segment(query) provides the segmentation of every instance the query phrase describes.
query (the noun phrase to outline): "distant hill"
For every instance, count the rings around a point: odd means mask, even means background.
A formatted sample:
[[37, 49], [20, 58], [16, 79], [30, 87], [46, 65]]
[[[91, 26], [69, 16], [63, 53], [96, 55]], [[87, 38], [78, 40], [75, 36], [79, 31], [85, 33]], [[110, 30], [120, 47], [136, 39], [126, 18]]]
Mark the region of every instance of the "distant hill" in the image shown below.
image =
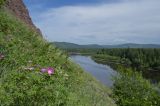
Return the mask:
[[58, 47], [64, 49], [72, 49], [77, 48], [81, 49], [88, 48], [160, 48], [160, 44], [139, 44], [129, 43], [117, 45], [100, 45], [96, 44], [82, 45], [72, 43], [64, 42], [53, 42], [53, 44], [54, 44]]
[[156, 44], [137, 44], [131, 43], [127, 43], [127, 44], [113, 45], [101, 45], [105, 48], [160, 48], [160, 45]]
[[57, 47], [65, 49], [79, 48], [104, 48], [102, 46], [94, 44], [88, 45], [80, 45], [72, 43], [64, 42], [53, 42], [53, 45], [54, 43]]

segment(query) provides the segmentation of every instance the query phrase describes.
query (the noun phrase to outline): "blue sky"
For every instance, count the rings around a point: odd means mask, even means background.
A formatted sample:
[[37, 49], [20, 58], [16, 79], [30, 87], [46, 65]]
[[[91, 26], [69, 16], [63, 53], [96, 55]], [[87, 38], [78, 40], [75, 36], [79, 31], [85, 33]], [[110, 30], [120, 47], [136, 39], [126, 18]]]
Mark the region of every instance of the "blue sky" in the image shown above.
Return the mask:
[[160, 0], [24, 0], [30, 12], [32, 19], [36, 25], [36, 26], [40, 28], [45, 38], [50, 41], [60, 41], [71, 42], [81, 44], [111, 44], [134, 43], [142, 43], [144, 44], [149, 43], [160, 44], [160, 4]]

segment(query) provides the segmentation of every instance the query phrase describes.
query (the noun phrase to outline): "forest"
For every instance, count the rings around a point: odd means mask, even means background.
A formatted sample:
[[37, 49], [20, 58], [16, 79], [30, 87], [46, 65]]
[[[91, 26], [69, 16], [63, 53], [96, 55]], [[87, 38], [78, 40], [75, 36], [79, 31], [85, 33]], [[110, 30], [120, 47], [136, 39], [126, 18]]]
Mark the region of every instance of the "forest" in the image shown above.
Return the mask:
[[129, 67], [133, 69], [131, 70], [135, 70], [142, 73], [146, 78], [150, 78], [153, 80], [151, 81], [156, 81], [156, 82], [160, 80], [159, 76], [160, 74], [160, 49], [142, 49], [124, 48], [126, 49], [118, 48], [120, 49], [116, 48], [118, 49], [102, 49], [100, 50], [94, 55], [91, 57], [96, 61], [97, 61], [101, 63], [107, 63], [112, 62], [112, 65], [117, 63], [125, 67]]
[[129, 60], [129, 65], [130, 63], [131, 67], [136, 68], [138, 70], [152, 69], [156, 70], [160, 70], [160, 49], [134, 49], [129, 48], [125, 49], [103, 49], [97, 52], [97, 54], [101, 54], [113, 56], [120, 57], [122, 60], [125, 59]]

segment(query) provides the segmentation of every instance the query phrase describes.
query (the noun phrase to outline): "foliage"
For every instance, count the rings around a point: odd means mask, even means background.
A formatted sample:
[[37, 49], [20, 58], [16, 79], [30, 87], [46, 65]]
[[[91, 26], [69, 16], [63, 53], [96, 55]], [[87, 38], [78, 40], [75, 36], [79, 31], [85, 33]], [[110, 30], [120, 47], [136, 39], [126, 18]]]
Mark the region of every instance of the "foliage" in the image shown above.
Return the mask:
[[[160, 49], [131, 49], [129, 48], [125, 49], [121, 49], [115, 48], [117, 49], [103, 49], [97, 52], [97, 54], [92, 55], [92, 58], [97, 62], [108, 64], [113, 67], [111, 68], [116, 68], [120, 74], [114, 79], [115, 81], [113, 89], [113, 97], [118, 105], [121, 106], [159, 106], [160, 104], [160, 86], [152, 85], [151, 84], [148, 80], [144, 79], [140, 73], [139, 69], [143, 69], [142, 73], [143, 73], [149, 69], [159, 70], [160, 50]], [[151, 74], [156, 73], [154, 72], [152, 73], [148, 73]], [[157, 73], [157, 75], [158, 79], [159, 77]], [[157, 76], [152, 76], [155, 78]], [[112, 65], [112, 63], [115, 65]]]
[[[1, 83], [4, 84], [0, 86], [2, 87], [0, 92], [1, 96], [0, 95], [1, 104], [6, 105], [15, 105], [24, 106], [35, 105], [39, 106], [42, 105], [42, 106], [50, 104], [51, 105], [63, 105], [67, 104], [65, 102], [67, 99], [67, 86], [65, 86], [64, 81], [53, 77], [49, 77], [48, 75], [43, 75], [39, 73], [23, 72], [21, 71], [17, 72], [13, 71], [5, 77]], [[62, 74], [61, 76], [58, 77], [62, 77]], [[55, 86], [56, 85], [58, 86]]]
[[[150, 82], [144, 79], [143, 78], [138, 72], [133, 72], [132, 70], [128, 69], [120, 73], [122, 74], [117, 77], [115, 77], [115, 82], [113, 90], [113, 97], [115, 98], [116, 102], [119, 106], [159, 106], [160, 104], [160, 95], [158, 93], [150, 83]], [[122, 70], [124, 70], [123, 68]]]
[[6, 0], [0, 0], [0, 7], [4, 4]]
[[94, 54], [93, 56], [92, 54], [92, 59], [96, 61], [97, 62], [110, 65], [113, 66], [112, 68], [115, 66], [120, 64], [127, 67], [128, 65], [129, 67], [131, 63], [130, 62], [128, 59], [124, 59], [123, 57], [123, 59], [119, 57], [109, 55], [105, 54]]
[[[109, 90], [96, 82], [92, 77], [87, 74], [83, 72], [83, 70], [76, 65], [72, 63], [64, 53], [43, 39], [36, 33], [20, 22], [15, 18], [11, 16], [3, 10], [0, 10], [0, 55], [4, 57], [0, 59], [0, 102], [1, 106], [91, 106], [95, 105], [100, 106], [110, 106], [114, 105], [113, 101], [107, 95], [110, 94]], [[48, 67], [55, 67], [55, 73], [50, 76], [44, 73], [42, 74], [39, 70]]]
[[115, 49], [103, 49], [96, 53], [99, 54], [106, 54], [108, 55], [120, 57], [122, 59], [128, 59], [131, 63], [131, 65], [132, 67], [137, 69], [138, 70], [144, 70], [148, 68], [150, 68], [158, 70], [160, 69], [160, 49], [132, 49], [134, 48], [130, 49], [132, 48], [122, 49], [118, 49], [119, 48]]

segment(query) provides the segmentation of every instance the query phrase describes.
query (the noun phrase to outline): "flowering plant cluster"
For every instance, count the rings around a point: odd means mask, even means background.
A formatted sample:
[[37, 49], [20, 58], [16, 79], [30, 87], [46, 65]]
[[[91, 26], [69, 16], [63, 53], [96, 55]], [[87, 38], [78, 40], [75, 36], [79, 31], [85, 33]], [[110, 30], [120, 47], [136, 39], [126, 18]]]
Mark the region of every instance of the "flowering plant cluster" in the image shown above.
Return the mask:
[[[38, 71], [39, 69], [41, 73], [48, 73], [48, 74], [50, 77], [53, 73], [54, 75], [55, 69], [51, 67], [45, 68], [40, 68], [40, 70], [38, 65]], [[32, 71], [36, 69], [37, 66], [33, 66], [29, 67], [23, 67], [24, 70]], [[31, 64], [31, 61], [30, 62]]]
[[54, 75], [55, 70], [53, 68], [49, 67], [50, 68], [42, 68], [41, 71], [43, 73], [48, 73], [48, 74], [50, 77], [53, 73]]

